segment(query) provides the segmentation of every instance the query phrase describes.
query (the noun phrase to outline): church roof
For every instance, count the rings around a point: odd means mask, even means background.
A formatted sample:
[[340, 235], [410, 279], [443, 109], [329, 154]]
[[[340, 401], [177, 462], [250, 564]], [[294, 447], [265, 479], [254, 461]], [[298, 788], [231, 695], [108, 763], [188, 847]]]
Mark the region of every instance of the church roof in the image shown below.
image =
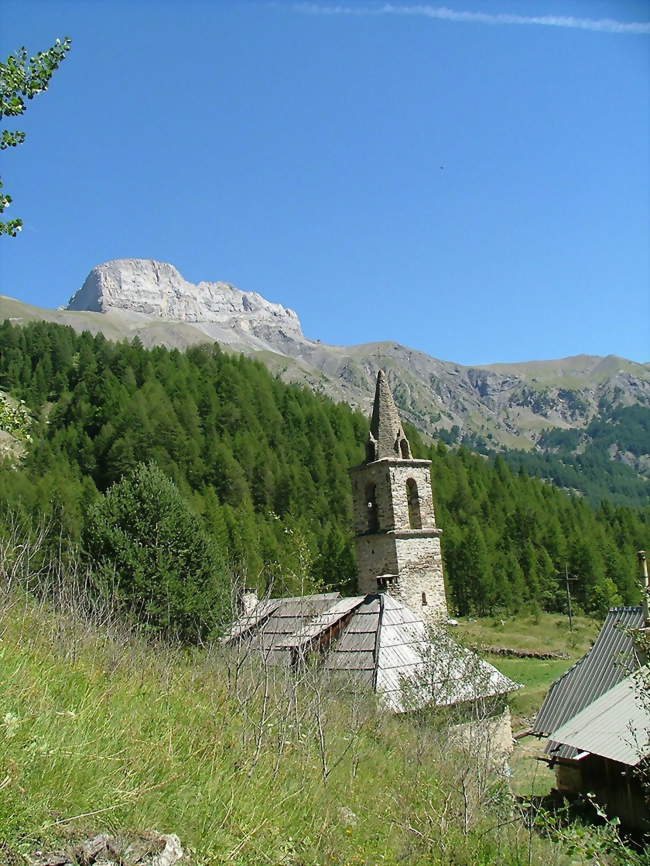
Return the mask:
[[223, 640], [227, 643], [243, 640], [272, 664], [291, 664], [313, 649], [323, 651], [323, 668], [333, 675], [344, 674], [376, 691], [387, 708], [398, 714], [430, 704], [445, 706], [507, 693], [519, 687], [474, 653], [459, 645], [443, 630], [429, 630], [422, 619], [398, 600], [387, 594], [341, 598], [338, 593], [261, 601], [254, 610], [236, 622]]
[[288, 647], [284, 646], [284, 642], [329, 609], [341, 597], [339, 592], [305, 596], [259, 600], [255, 606], [236, 620], [222, 639], [222, 643], [231, 643], [237, 640], [245, 640], [251, 648], [260, 652], [265, 659], [273, 663], [286, 661], [289, 657]]

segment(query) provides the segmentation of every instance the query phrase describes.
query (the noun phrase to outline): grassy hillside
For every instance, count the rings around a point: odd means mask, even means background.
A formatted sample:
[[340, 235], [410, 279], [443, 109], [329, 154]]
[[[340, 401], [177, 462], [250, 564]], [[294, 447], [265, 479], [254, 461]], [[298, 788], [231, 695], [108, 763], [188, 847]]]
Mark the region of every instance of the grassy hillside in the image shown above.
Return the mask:
[[[600, 629], [600, 623], [593, 619], [581, 616], [574, 617], [571, 630], [567, 618], [540, 612], [533, 615], [461, 619], [456, 634], [467, 644], [481, 650], [485, 658], [522, 687], [510, 697], [513, 733], [521, 733], [529, 728], [551, 684], [589, 650]], [[526, 736], [516, 740], [510, 763], [512, 771], [511, 785], [516, 794], [546, 796], [555, 785], [554, 772], [544, 763], [536, 759], [544, 750], [544, 741], [532, 736]], [[488, 652], [490, 648], [555, 653], [563, 657], [547, 659], [510, 657]]]
[[483, 365], [484, 368], [508, 375], [514, 375], [532, 382], [567, 387], [567, 383], [575, 387], [587, 385], [604, 380], [616, 373], [631, 373], [647, 379], [650, 374], [650, 365], [637, 363], [615, 355], [595, 356], [580, 354], [559, 359]]
[[160, 644], [150, 645], [103, 614], [90, 623], [79, 592], [61, 598], [65, 613], [21, 595], [3, 596], [0, 605], [1, 666], [0, 671], [0, 848], [6, 857], [56, 849], [96, 833], [154, 830], [177, 833], [189, 851], [189, 864], [331, 864], [543, 864], [547, 866], [584, 862], [575, 853], [600, 850], [605, 864], [648, 863], [622, 847], [608, 829], [562, 828], [549, 816], [537, 815], [535, 826], [529, 824], [498, 776], [489, 772], [472, 751], [450, 749], [448, 736], [432, 716], [418, 720], [387, 716], [369, 694], [336, 692], [312, 670], [298, 683], [276, 670], [260, 670], [213, 647], [190, 652]]
[[[513, 730], [528, 727], [538, 709], [551, 683], [587, 652], [598, 634], [600, 622], [584, 616], [573, 617], [573, 630], [569, 629], [568, 618], [540, 612], [533, 615], [461, 619], [458, 631], [464, 642], [483, 651], [489, 660], [516, 682], [521, 683], [524, 687], [512, 697]], [[549, 653], [556, 653], [564, 657], [548, 659], [509, 657], [490, 653], [489, 648], [498, 648]]]

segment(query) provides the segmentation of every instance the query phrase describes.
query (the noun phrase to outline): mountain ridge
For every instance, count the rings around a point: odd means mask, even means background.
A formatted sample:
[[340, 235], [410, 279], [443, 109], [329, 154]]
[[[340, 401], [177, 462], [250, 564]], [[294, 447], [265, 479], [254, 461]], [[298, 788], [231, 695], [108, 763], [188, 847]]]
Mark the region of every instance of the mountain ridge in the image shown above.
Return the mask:
[[391, 340], [348, 346], [333, 346], [305, 337], [297, 313], [254, 292], [245, 292], [226, 282], [189, 284], [173, 265], [152, 260], [118, 259], [95, 267], [64, 309], [46, 311], [0, 295], [0, 317], [18, 322], [42, 319], [71, 325], [75, 329], [104, 333], [108, 339], [140, 339], [145, 346], [162, 345], [181, 349], [203, 342], [217, 342], [225, 349], [257, 357], [284, 381], [300, 383], [369, 412], [377, 368], [384, 367], [401, 413], [428, 436], [454, 432], [456, 440], [482, 438], [491, 448], [535, 451], [547, 430], [585, 430], [591, 421], [615, 409], [638, 405], [650, 408], [650, 366], [612, 355], [596, 356], [584, 353], [559, 359], [467, 365], [441, 360]]

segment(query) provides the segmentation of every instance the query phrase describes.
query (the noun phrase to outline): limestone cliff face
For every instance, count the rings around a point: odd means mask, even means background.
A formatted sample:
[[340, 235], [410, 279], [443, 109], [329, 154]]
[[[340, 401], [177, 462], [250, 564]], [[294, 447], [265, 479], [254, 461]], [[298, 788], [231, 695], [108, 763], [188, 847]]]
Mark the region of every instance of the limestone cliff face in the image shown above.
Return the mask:
[[254, 332], [257, 327], [269, 326], [286, 331], [297, 337], [302, 337], [301, 325], [296, 313], [280, 304], [270, 302], [255, 292], [243, 292], [227, 282], [201, 282], [197, 285], [185, 280], [176, 268], [170, 264], [144, 259], [121, 259], [105, 263], [93, 268], [83, 285], [70, 300], [66, 309], [77, 311], [93, 311], [105, 313], [118, 310], [182, 322], [199, 323], [213, 323]]

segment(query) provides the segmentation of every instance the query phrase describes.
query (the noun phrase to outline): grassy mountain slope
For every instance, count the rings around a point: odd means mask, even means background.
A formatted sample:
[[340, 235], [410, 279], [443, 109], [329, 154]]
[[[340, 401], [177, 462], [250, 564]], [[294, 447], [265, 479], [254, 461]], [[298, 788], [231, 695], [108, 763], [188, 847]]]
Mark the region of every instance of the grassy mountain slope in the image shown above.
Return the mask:
[[[537, 452], [510, 451], [505, 456], [508, 462], [515, 467], [522, 467], [528, 472], [544, 478], [565, 489], [582, 493], [595, 504], [604, 499], [623, 504], [643, 506], [650, 501], [650, 409], [638, 405], [610, 410], [593, 419], [583, 430], [565, 430], [556, 428], [544, 432], [540, 438]], [[488, 454], [485, 441], [479, 442], [473, 444]]]
[[3, 650], [0, 677], [0, 766], [3, 775], [0, 805], [0, 856], [13, 863], [40, 851], [58, 850], [103, 831], [113, 834], [155, 831], [179, 834], [190, 866], [281, 864], [287, 866], [349, 866], [353, 864], [484, 864], [566, 866], [595, 850], [612, 866], [646, 863], [624, 848], [608, 828], [561, 827], [539, 813], [537, 830], [530, 822], [531, 812], [515, 803], [502, 779], [485, 765], [483, 751], [467, 740], [451, 745], [444, 717], [398, 718], [383, 713], [370, 694], [348, 692], [310, 672], [299, 683], [275, 669], [273, 678], [241, 657], [233, 657], [213, 646], [191, 654], [163, 644], [151, 645], [103, 615], [99, 626], [80, 595], [63, 593], [57, 608], [12, 594], [0, 597], [0, 632]]

